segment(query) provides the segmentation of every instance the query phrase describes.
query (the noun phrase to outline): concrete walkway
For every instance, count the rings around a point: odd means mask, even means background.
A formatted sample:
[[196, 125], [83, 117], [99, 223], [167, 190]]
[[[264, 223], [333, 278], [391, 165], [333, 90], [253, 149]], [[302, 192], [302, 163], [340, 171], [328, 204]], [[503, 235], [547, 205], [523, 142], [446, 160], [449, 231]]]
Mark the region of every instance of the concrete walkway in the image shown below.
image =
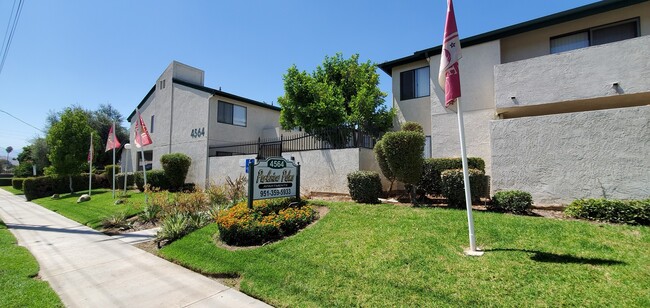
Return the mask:
[[20, 245], [26, 247], [35, 257], [40, 265], [40, 278], [48, 281], [67, 307], [270, 307], [264, 303], [206, 277], [143, 251], [122, 240], [105, 235], [26, 200], [21, 196], [17, 196], [0, 189], [0, 217], [16, 237]]

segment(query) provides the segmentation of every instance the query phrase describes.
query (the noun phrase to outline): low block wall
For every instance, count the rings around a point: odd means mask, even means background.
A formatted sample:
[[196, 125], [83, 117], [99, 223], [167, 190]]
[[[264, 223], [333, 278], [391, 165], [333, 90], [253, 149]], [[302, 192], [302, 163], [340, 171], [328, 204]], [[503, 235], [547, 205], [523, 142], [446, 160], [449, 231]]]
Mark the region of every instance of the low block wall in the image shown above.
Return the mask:
[[[354, 171], [363, 170], [373, 170], [379, 172], [379, 169], [373, 155], [372, 150], [367, 149], [352, 148], [352, 149], [321, 150], [294, 152], [287, 152], [282, 155], [289, 156], [293, 156], [296, 162], [301, 165], [301, 191], [304, 192], [312, 191], [316, 192], [349, 193], [347, 185], [347, 174]], [[246, 175], [244, 167], [239, 167], [239, 159], [254, 158], [254, 155], [242, 155], [244, 156], [210, 157], [210, 181], [215, 184], [219, 185], [225, 183], [226, 176], [230, 176], [233, 179], [241, 175]], [[385, 180], [386, 188], [388, 182]]]
[[650, 106], [635, 107], [490, 121], [492, 153], [492, 186], [494, 190], [520, 189], [531, 193], [537, 204], [566, 204], [579, 198], [641, 199], [650, 197]]

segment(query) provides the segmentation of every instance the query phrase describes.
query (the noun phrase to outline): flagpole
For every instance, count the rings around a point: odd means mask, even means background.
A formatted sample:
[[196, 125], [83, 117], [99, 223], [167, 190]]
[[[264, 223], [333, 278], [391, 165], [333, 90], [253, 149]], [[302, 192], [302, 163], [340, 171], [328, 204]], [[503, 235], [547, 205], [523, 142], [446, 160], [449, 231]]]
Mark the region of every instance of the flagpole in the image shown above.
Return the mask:
[[[147, 181], [146, 170], [146, 168], [143, 147], [139, 148], [141, 149], [140, 153], [141, 153], [142, 164], [144, 181], [144, 186], [146, 190]], [[145, 192], [145, 205], [147, 202], [147, 195]]]
[[468, 167], [465, 138], [463, 117], [460, 99], [459, 96], [457, 99], [457, 111], [459, 130], [461, 149], [461, 153], [463, 172], [465, 194], [467, 214], [469, 233], [470, 251], [466, 252], [469, 255], [481, 255], [484, 253], [476, 248], [476, 244], [472, 211], [472, 202], [470, 186]]
[[112, 177], [112, 196], [114, 200], [115, 198], [115, 167], [116, 169], [115, 160], [115, 134], [116, 136], [115, 127], [115, 122], [113, 122], [112, 125], [112, 136], [109, 136], [109, 138], [112, 138], [112, 156], [113, 160]]
[[93, 140], [93, 134], [91, 131], [90, 140], [90, 147], [89, 151], [92, 153], [89, 156], [90, 160], [89, 161], [89, 188], [88, 193], [89, 197], [91, 195], [92, 183], [92, 162], [94, 154], [93, 151], [94, 153], [92, 138]]

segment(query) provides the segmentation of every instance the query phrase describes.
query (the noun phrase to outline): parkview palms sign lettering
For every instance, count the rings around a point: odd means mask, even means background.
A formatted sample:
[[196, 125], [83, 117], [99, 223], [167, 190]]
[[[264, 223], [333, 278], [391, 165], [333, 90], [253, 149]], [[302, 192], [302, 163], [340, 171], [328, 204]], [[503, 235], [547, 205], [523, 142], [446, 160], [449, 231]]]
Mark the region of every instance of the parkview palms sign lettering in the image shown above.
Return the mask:
[[250, 162], [248, 166], [249, 172], [249, 177], [248, 181], [249, 189], [249, 207], [252, 207], [252, 201], [257, 200], [273, 198], [290, 197], [299, 197], [299, 188], [300, 166], [291, 161], [286, 160], [281, 157], [273, 157], [262, 161]]

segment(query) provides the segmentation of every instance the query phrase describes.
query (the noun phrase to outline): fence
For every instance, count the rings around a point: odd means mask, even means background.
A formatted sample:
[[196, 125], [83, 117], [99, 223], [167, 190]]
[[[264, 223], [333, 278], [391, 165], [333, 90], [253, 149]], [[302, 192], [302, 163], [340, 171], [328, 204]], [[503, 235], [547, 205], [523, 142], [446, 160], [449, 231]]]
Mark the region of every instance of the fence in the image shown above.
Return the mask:
[[291, 152], [330, 149], [363, 148], [372, 149], [379, 138], [358, 130], [344, 129], [329, 129], [310, 134], [305, 132], [295, 134], [285, 137], [282, 135], [278, 138], [259, 138], [255, 141], [228, 144], [210, 147], [210, 156], [250, 155], [255, 154], [260, 157], [281, 156], [282, 152]]

